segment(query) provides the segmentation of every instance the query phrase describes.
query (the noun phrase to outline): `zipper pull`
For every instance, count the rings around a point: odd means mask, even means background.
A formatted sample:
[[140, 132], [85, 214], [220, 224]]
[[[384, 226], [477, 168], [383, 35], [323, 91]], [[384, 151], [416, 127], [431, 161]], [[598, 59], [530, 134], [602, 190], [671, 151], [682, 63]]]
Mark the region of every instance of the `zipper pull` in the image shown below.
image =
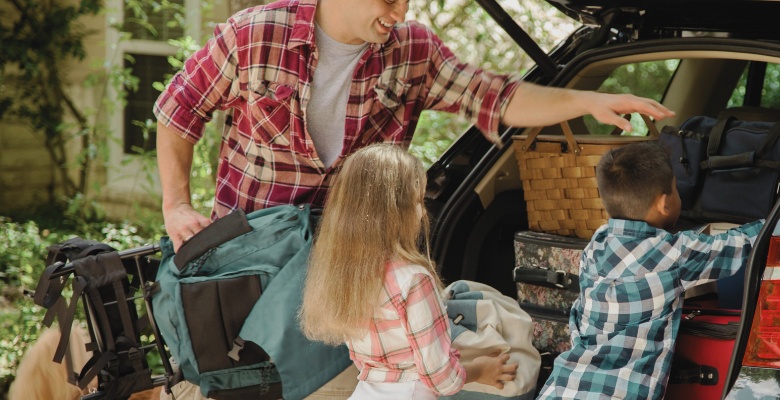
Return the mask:
[[701, 311], [699, 310], [694, 310], [688, 314], [684, 317], [686, 321], [687, 320], [690, 320], [701, 314]]

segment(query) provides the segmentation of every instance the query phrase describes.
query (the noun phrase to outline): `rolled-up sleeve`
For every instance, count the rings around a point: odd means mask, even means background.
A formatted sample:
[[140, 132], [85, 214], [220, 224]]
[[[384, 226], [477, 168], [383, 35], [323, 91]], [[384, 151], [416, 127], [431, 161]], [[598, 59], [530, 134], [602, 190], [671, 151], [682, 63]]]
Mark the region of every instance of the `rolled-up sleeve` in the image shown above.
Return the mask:
[[405, 310], [408, 340], [413, 351], [415, 363], [417, 367], [419, 377], [422, 382], [440, 395], [450, 395], [456, 393], [463, 387], [466, 377], [465, 370], [458, 360], [458, 354], [451, 346], [451, 339], [449, 330], [448, 319], [431, 277], [425, 274], [415, 274], [410, 283], [410, 288], [406, 299]]
[[446, 47], [436, 35], [430, 33], [430, 42], [432, 47], [428, 75], [428, 91], [427, 108], [458, 113], [468, 119], [477, 126], [488, 139], [492, 141], [497, 137], [500, 122], [507, 103], [517, 88], [519, 78], [514, 76], [497, 74], [459, 61], [457, 57]]
[[154, 106], [154, 113], [158, 121], [180, 133], [181, 137], [193, 143], [197, 142], [203, 134], [204, 125], [211, 120], [212, 114], [216, 109], [223, 108], [231, 101], [231, 96], [236, 97], [239, 91], [233, 89], [237, 79], [237, 67], [236, 56], [238, 36], [234, 25], [229, 21], [216, 27], [214, 37], [210, 39], [206, 45], [187, 59], [182, 70], [177, 73], [158, 98]]

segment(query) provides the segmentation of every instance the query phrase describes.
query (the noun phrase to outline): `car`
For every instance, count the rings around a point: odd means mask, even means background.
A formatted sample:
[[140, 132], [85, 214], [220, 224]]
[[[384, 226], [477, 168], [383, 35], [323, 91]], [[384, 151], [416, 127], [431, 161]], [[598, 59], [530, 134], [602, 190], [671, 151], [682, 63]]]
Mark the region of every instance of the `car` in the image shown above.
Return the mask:
[[[665, 126], [678, 127], [693, 116], [717, 117], [730, 113], [758, 113], [758, 118], [767, 121], [780, 121], [780, 33], [773, 21], [780, 12], [780, 2], [757, 0], [719, 0], [704, 2], [689, 0], [620, 1], [604, 0], [546, 0], [566, 15], [581, 22], [581, 26], [549, 52], [543, 51], [504, 10], [497, 0], [477, 1], [537, 63], [521, 79], [545, 86], [630, 93], [655, 99], [677, 113], [675, 117], [653, 123], [659, 131]], [[512, 273], [515, 264], [514, 235], [530, 226], [518, 160], [511, 138], [527, 133], [529, 128], [505, 128], [500, 132], [504, 147], [492, 145], [472, 126], [430, 168], [426, 205], [431, 216], [431, 252], [446, 281], [466, 279], [489, 284], [509, 296], [518, 297]], [[780, 213], [775, 206], [765, 217], [767, 223], [758, 238], [745, 271], [742, 307], [730, 365], [718, 379], [723, 389], [721, 399], [774, 399], [780, 396], [780, 285], [780, 229], [775, 229]], [[602, 126], [588, 116], [569, 121], [575, 133], [608, 133], [613, 127]], [[638, 115], [631, 118], [639, 135], [647, 131]], [[689, 217], [695, 224], [714, 221]], [[776, 200], [778, 186], [771, 187]]]

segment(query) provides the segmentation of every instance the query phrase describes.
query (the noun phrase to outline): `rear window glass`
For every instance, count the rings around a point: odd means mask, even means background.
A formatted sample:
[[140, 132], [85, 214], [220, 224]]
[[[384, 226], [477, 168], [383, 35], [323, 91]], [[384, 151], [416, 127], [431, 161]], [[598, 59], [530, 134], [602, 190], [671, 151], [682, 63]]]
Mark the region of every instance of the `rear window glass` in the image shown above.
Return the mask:
[[[679, 64], [679, 59], [664, 60], [627, 64], [616, 68], [602, 84], [598, 91], [609, 93], [627, 93], [642, 97], [650, 98], [660, 102], [663, 98], [669, 84]], [[609, 134], [615, 126], [601, 124], [590, 115], [586, 115], [584, 119], [589, 131], [594, 134]], [[631, 120], [633, 128], [632, 135], [643, 136], [647, 134], [647, 128], [639, 115], [632, 115]]]
[[766, 108], [780, 109], [780, 64], [766, 64], [765, 74], [761, 88], [761, 92], [746, 98], [748, 74], [750, 66], [747, 66], [743, 72], [735, 89], [728, 103], [728, 108], [744, 106], [758, 106]]

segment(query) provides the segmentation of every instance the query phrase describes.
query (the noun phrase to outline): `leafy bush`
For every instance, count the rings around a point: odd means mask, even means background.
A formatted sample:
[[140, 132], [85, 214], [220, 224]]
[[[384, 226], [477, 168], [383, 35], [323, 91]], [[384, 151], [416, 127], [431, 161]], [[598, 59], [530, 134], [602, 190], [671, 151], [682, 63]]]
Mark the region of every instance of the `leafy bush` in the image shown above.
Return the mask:
[[[0, 394], [4, 396], [13, 378], [21, 358], [29, 346], [37, 340], [40, 331], [45, 310], [34, 304], [31, 297], [26, 295], [34, 291], [40, 276], [46, 265], [47, 246], [58, 243], [74, 236], [103, 242], [119, 250], [140, 246], [159, 239], [159, 234], [150, 239], [141, 235], [140, 231], [150, 234], [151, 230], [147, 230], [125, 223], [121, 224], [80, 220], [77, 228], [63, 228], [77, 224], [64, 212], [65, 217], [47, 228], [41, 228], [42, 224], [49, 224], [53, 222], [38, 222], [31, 220], [23, 222], [14, 222], [9, 218], [0, 216], [0, 253], [0, 341]], [[66, 289], [64, 296], [69, 299], [71, 294]]]

